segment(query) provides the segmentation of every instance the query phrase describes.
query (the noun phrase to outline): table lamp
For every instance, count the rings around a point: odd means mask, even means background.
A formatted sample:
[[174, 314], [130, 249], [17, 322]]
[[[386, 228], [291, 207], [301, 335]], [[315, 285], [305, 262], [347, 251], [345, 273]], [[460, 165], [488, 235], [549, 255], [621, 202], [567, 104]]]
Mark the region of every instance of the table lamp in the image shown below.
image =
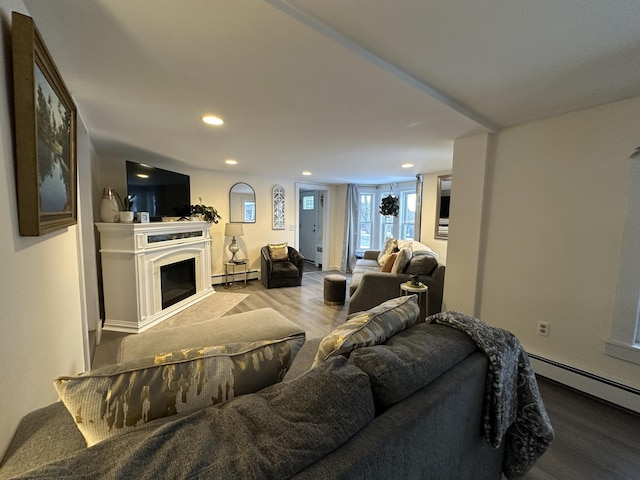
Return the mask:
[[236, 240], [236, 236], [243, 236], [243, 225], [240, 223], [227, 223], [225, 226], [225, 236], [232, 236], [232, 240], [228, 248], [232, 255], [231, 262], [238, 262], [236, 255], [240, 248], [239, 247]]

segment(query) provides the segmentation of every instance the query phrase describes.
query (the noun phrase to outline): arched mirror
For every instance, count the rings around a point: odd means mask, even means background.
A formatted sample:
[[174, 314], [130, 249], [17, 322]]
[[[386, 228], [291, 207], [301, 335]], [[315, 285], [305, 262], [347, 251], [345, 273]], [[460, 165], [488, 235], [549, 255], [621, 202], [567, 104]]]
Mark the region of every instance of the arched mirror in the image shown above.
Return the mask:
[[251, 186], [245, 183], [240, 182], [235, 184], [234, 184], [230, 190], [229, 197], [230, 213], [229, 218], [231, 223], [256, 223], [256, 215], [255, 192]]
[[436, 206], [435, 239], [448, 239], [449, 221], [449, 212], [451, 192], [452, 179], [451, 175], [438, 176], [438, 186]]

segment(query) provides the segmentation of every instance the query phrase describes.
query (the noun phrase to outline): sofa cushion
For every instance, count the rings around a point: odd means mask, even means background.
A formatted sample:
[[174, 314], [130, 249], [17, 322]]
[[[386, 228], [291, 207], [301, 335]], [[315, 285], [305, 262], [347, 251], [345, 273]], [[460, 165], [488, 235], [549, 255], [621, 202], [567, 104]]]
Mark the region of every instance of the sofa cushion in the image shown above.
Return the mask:
[[383, 272], [391, 272], [392, 269], [398, 255], [398, 253], [393, 253], [385, 262], [381, 267], [380, 271]]
[[269, 254], [273, 262], [285, 261], [289, 261], [288, 246], [288, 242], [277, 244], [268, 244]]
[[407, 274], [415, 275], [430, 276], [438, 265], [438, 259], [426, 252], [422, 252], [414, 252], [413, 255], [404, 271]]
[[107, 440], [67, 458], [30, 472], [31, 478], [189, 478], [257, 479], [262, 478], [289, 478], [338, 448], [373, 420], [374, 406], [368, 376], [343, 358], [334, 358], [295, 380], [274, 385], [253, 394], [240, 397], [219, 406], [204, 409], [163, 424], [147, 432], [140, 431]]
[[409, 263], [412, 257], [412, 251], [410, 247], [406, 247], [399, 250], [397, 258], [391, 270], [391, 273], [404, 273], [405, 268]]
[[365, 259], [357, 259], [355, 267], [354, 272], [377, 271], [376, 272], [380, 271], [381, 267], [377, 260]]
[[359, 312], [349, 315], [346, 322], [338, 327], [322, 339], [312, 366], [316, 366], [328, 358], [339, 355], [347, 355], [354, 350], [361, 347], [383, 343], [397, 333], [415, 324], [419, 316], [419, 309], [416, 295], [393, 298], [383, 303], [378, 306], [364, 312]]
[[378, 257], [378, 267], [382, 266], [386, 261], [393, 253], [397, 251], [398, 244], [396, 239], [392, 237], [388, 237], [385, 242], [385, 244]]
[[155, 419], [178, 414], [184, 414], [231, 399], [239, 395], [250, 393], [282, 380], [295, 356], [304, 342], [304, 337], [295, 336], [274, 340], [187, 349], [108, 366], [73, 377], [59, 377], [54, 382], [55, 387], [89, 446], [113, 436], [128, 432]]
[[284, 278], [295, 278], [299, 276], [300, 272], [298, 268], [292, 263], [287, 261], [276, 261], [272, 264], [271, 279]]
[[400, 402], [410, 395], [431, 382], [465, 358], [477, 349], [476, 344], [464, 333], [446, 326], [422, 323], [397, 334], [391, 338], [383, 345], [361, 348], [352, 353], [349, 360], [369, 375], [377, 409], [381, 410]]
[[118, 362], [125, 362], [165, 352], [175, 351], [192, 347], [196, 345], [225, 345], [231, 343], [250, 342], [283, 338], [291, 336], [299, 336], [306, 337], [303, 329], [290, 321], [278, 312], [271, 308], [262, 308], [254, 310], [188, 324], [165, 328], [147, 330], [140, 334], [128, 335], [123, 338], [121, 342]]

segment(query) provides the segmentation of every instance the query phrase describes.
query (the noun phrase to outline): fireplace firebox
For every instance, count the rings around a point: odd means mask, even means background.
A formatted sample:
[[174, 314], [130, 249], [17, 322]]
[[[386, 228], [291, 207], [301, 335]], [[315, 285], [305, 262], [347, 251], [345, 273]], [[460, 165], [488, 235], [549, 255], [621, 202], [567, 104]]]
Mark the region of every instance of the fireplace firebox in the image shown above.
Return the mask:
[[160, 267], [161, 277], [162, 310], [196, 293], [195, 258], [185, 260]]

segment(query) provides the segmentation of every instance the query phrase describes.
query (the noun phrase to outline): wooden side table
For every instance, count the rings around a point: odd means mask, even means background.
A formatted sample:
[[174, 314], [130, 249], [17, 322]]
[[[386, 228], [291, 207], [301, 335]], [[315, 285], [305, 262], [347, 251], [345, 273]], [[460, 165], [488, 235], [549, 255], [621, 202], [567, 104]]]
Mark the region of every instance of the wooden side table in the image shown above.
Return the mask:
[[400, 285], [401, 296], [406, 296], [414, 293], [418, 295], [418, 302], [420, 309], [420, 319], [422, 322], [426, 318], [428, 310], [427, 306], [428, 304], [428, 287], [421, 283], [417, 286], [410, 283], [412, 282], [405, 282]]
[[[246, 259], [241, 261], [233, 262], [224, 262], [225, 280], [224, 289], [232, 289], [245, 288], [247, 285], [247, 280], [248, 274], [247, 263]], [[244, 284], [238, 283], [234, 280], [236, 275], [241, 275], [244, 274]], [[231, 281], [229, 281], [229, 277], [231, 277]], [[241, 270], [237, 271], [238, 267]]]

